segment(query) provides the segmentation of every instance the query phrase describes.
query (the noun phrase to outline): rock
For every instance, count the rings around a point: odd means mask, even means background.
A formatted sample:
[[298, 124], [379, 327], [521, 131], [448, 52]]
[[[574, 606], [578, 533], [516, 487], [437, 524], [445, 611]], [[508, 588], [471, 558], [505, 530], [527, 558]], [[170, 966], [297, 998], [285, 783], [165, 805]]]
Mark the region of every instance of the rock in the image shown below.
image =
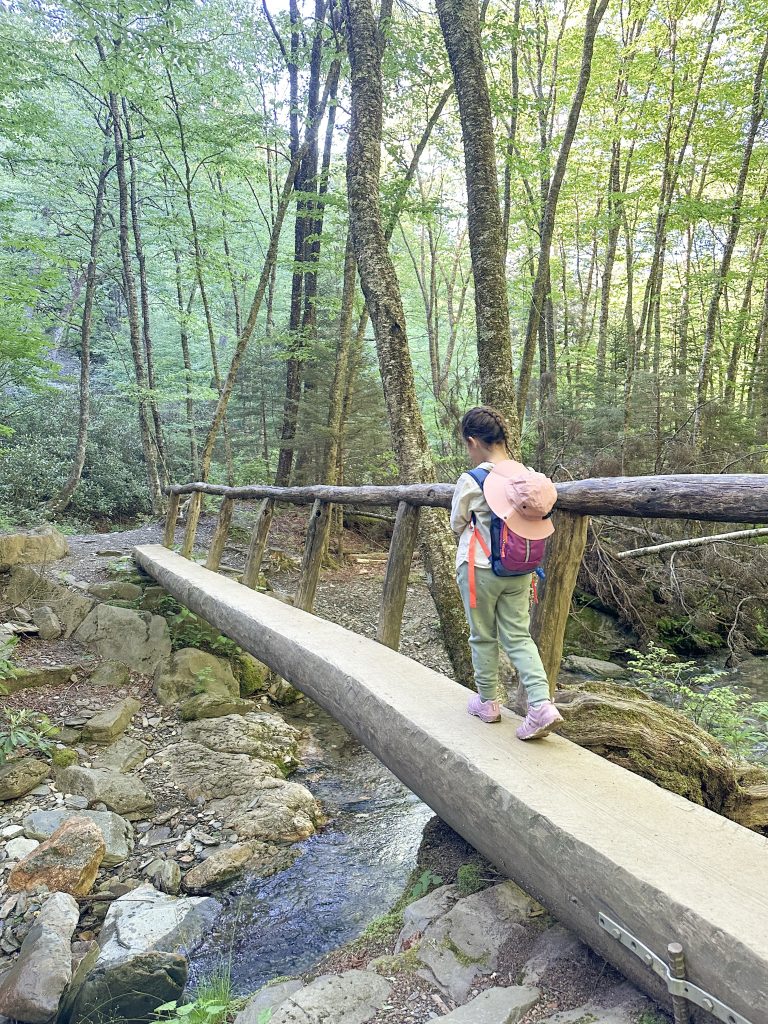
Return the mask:
[[60, 828], [62, 824], [74, 818], [86, 818], [95, 824], [101, 833], [105, 845], [104, 866], [115, 866], [123, 863], [130, 857], [134, 844], [134, 833], [130, 823], [112, 811], [74, 810], [59, 808], [52, 810], [34, 810], [22, 820], [26, 834], [33, 839], [44, 840], [48, 838]]
[[28, 666], [16, 668], [16, 674], [15, 678], [4, 680], [3, 684], [10, 694], [22, 690], [32, 688], [65, 685], [77, 669], [77, 665], [59, 665], [45, 666]]
[[12, 891], [30, 890], [43, 884], [51, 891], [65, 892], [75, 896], [85, 895], [90, 892], [105, 854], [106, 847], [100, 830], [93, 822], [81, 815], [66, 821], [47, 839], [23, 860], [14, 866], [8, 879], [8, 888]]
[[105, 1021], [118, 1021], [122, 1024], [150, 1024], [157, 1021], [155, 1010], [163, 1004], [180, 999], [187, 983], [188, 965], [186, 957], [182, 954], [159, 951], [139, 952], [115, 962], [106, 963], [93, 959], [100, 952], [96, 948], [83, 959], [65, 999], [56, 1024], [101, 1024]]
[[290, 865], [297, 855], [296, 851], [257, 841], [247, 841], [216, 852], [186, 872], [182, 884], [185, 891], [192, 894], [206, 894], [246, 873], [253, 877], [267, 877], [284, 869]]
[[19, 837], [6, 842], [5, 851], [9, 860], [22, 860], [31, 853], [39, 846], [39, 842], [33, 839]]
[[99, 665], [90, 676], [89, 681], [90, 685], [97, 687], [113, 687], [118, 689], [127, 686], [130, 681], [130, 670], [127, 665], [117, 661], [105, 660]]
[[69, 551], [66, 539], [58, 530], [48, 525], [27, 531], [0, 535], [0, 566], [5, 568], [18, 565], [48, 563], [65, 557]]
[[148, 754], [148, 747], [142, 742], [130, 737], [122, 736], [115, 742], [106, 747], [93, 761], [93, 768], [121, 772], [128, 772], [144, 761]]
[[144, 869], [144, 873], [155, 888], [164, 893], [172, 895], [178, 895], [182, 881], [181, 870], [178, 863], [173, 860], [164, 860], [160, 858], [156, 858]]
[[525, 1014], [539, 1002], [541, 994], [537, 988], [513, 986], [506, 988], [496, 987], [486, 990], [466, 1004], [439, 1019], [452, 1024], [517, 1024]]
[[81, 811], [85, 811], [88, 806], [87, 798], [70, 794], [65, 794], [64, 799], [64, 803], [65, 807], [71, 810]]
[[137, 600], [141, 597], [142, 593], [141, 587], [134, 583], [113, 581], [105, 583], [93, 583], [88, 586], [88, 592], [98, 599], [103, 601], [118, 600], [132, 602]]
[[12, 613], [14, 621], [25, 623], [30, 623], [33, 621], [30, 612], [26, 609], [20, 606], [13, 608]]
[[321, 976], [310, 984], [298, 990], [281, 1003], [270, 1019], [270, 1024], [323, 1024], [331, 1021], [335, 1024], [365, 1024], [385, 1005], [392, 991], [391, 983], [371, 972], [352, 970], [338, 975]]
[[615, 679], [626, 678], [628, 674], [627, 669], [620, 665], [599, 659], [574, 655], [570, 655], [563, 661], [563, 668], [574, 673], [600, 679]]
[[151, 585], [144, 588], [141, 603], [142, 610], [157, 612], [158, 608], [162, 607], [162, 602], [167, 598], [173, 600], [165, 589], [156, 585]]
[[47, 899], [22, 945], [18, 958], [14, 964], [0, 979], [0, 1014], [32, 1024], [45, 1024], [57, 1013], [61, 997], [72, 976], [72, 963], [70, 942], [79, 918], [79, 908], [72, 896], [57, 891]]
[[98, 557], [120, 558], [124, 557], [127, 553], [119, 549], [113, 549], [108, 548], [96, 551]]
[[553, 966], [562, 961], [567, 961], [584, 964], [589, 958], [589, 950], [576, 935], [560, 924], [556, 924], [544, 931], [537, 939], [531, 951], [529, 958], [524, 967], [520, 981], [522, 985], [538, 985]]
[[89, 769], [78, 765], [56, 771], [56, 784], [61, 791], [86, 797], [90, 806], [101, 803], [111, 810], [131, 821], [148, 816], [154, 810], [154, 798], [144, 785], [138, 778], [107, 770]]
[[434, 921], [448, 913], [460, 898], [460, 893], [458, 885], [450, 885], [437, 888], [420, 899], [406, 906], [403, 912], [403, 927], [398, 938], [395, 948], [395, 955], [399, 953], [410, 946], [413, 941], [422, 936], [427, 929]]
[[103, 659], [117, 661], [140, 673], [152, 675], [160, 668], [165, 666], [170, 656], [171, 646], [167, 623], [164, 618], [146, 613], [99, 603], [87, 616], [76, 632], [76, 639], [87, 644]]
[[10, 582], [5, 593], [5, 600], [10, 603], [30, 607], [37, 607], [44, 605], [50, 608], [57, 617], [64, 630], [64, 636], [69, 637], [88, 615], [94, 604], [93, 600], [62, 584], [50, 579], [41, 572], [27, 566], [19, 566], [12, 571]]
[[259, 990], [248, 1002], [242, 1011], [235, 1017], [234, 1024], [262, 1024], [266, 1010], [274, 1011], [292, 995], [304, 987], [303, 982], [297, 979], [291, 979], [272, 984], [268, 984]]
[[252, 758], [245, 754], [217, 753], [201, 745], [183, 741], [156, 754], [158, 762], [169, 769], [172, 784], [186, 794], [190, 801], [201, 799], [212, 802], [212, 809], [243, 839], [260, 839], [266, 841], [293, 842], [309, 837], [323, 820], [322, 811], [312, 795], [305, 787], [278, 777], [278, 770], [274, 764]]
[[186, 700], [179, 706], [179, 715], [183, 721], [190, 721], [219, 718], [232, 715], [244, 715], [253, 710], [254, 706], [251, 701], [225, 695], [199, 694]]
[[258, 693], [266, 692], [269, 688], [271, 681], [271, 674], [269, 668], [250, 654], [246, 652], [242, 652], [233, 658], [233, 671], [239, 682], [241, 696], [248, 697]]
[[84, 727], [82, 734], [83, 740], [104, 744], [107, 744], [123, 733], [130, 723], [132, 718], [141, 709], [141, 702], [129, 696], [117, 704], [100, 712], [90, 719]]
[[31, 755], [17, 760], [7, 762], [0, 766], [0, 801], [15, 799], [28, 793], [42, 782], [49, 775], [49, 765]]
[[283, 771], [296, 768], [301, 732], [283, 721], [278, 715], [261, 712], [252, 712], [245, 715], [230, 716], [188, 724], [183, 731], [183, 739], [212, 749], [228, 753], [242, 753], [258, 759], [273, 762]]
[[[538, 1024], [588, 1024], [592, 1022], [603, 1024], [636, 1024], [643, 1013], [651, 1014], [655, 1009], [652, 1003], [628, 983], [623, 983], [608, 991], [598, 1000], [594, 1000], [578, 1008], [560, 1012], [546, 1018], [539, 1020]], [[652, 1019], [667, 1020], [655, 1014]]]
[[161, 670], [155, 676], [155, 692], [160, 703], [166, 705], [175, 704], [200, 694], [239, 697], [239, 685], [233, 674], [228, 660], [193, 648], [184, 648], [174, 653], [169, 670]]
[[24, 834], [24, 829], [19, 825], [11, 824], [0, 828], [0, 840], [7, 841], [12, 840]]
[[49, 606], [43, 605], [32, 610], [32, 619], [34, 623], [38, 628], [40, 640], [51, 640], [59, 638], [63, 632], [62, 626], [54, 611]]
[[419, 973], [457, 1003], [464, 1003], [477, 977], [490, 974], [496, 969], [501, 948], [510, 938], [523, 934], [523, 924], [538, 905], [511, 881], [496, 885], [458, 901], [452, 909], [428, 925], [418, 948], [418, 958], [428, 969]]
[[158, 892], [151, 884], [143, 884], [111, 904], [99, 937], [101, 949], [99, 959], [100, 963], [115, 963], [130, 955], [151, 950], [167, 952], [189, 951], [195, 948], [212, 928], [223, 907], [219, 902], [209, 897], [177, 897]]

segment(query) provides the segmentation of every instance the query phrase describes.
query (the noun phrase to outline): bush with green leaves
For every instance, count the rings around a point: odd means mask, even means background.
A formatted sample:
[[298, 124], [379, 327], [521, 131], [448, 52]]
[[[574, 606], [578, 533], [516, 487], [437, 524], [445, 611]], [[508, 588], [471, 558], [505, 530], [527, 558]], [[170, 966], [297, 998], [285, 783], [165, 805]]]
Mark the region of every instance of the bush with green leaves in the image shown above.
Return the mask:
[[18, 710], [6, 707], [0, 711], [0, 764], [22, 753], [40, 753], [49, 755], [59, 730], [50, 720], [47, 715], [26, 709]]
[[719, 683], [725, 672], [717, 669], [701, 670], [694, 661], [682, 661], [665, 648], [651, 642], [644, 653], [631, 649], [626, 652], [630, 655], [628, 666], [637, 684], [651, 696], [683, 713], [696, 724], [710, 733], [740, 757], [753, 758], [757, 744], [766, 742], [766, 734], [762, 727], [768, 720], [768, 702], [754, 702], [749, 694]]

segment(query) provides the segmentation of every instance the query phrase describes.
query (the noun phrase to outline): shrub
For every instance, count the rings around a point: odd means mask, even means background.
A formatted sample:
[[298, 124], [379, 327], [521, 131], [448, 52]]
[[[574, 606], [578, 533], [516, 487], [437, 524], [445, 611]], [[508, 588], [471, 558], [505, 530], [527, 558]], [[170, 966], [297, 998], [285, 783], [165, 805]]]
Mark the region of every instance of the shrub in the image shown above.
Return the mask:
[[46, 715], [24, 709], [18, 710], [3, 708], [0, 712], [0, 764], [23, 751], [49, 754], [58, 730]]

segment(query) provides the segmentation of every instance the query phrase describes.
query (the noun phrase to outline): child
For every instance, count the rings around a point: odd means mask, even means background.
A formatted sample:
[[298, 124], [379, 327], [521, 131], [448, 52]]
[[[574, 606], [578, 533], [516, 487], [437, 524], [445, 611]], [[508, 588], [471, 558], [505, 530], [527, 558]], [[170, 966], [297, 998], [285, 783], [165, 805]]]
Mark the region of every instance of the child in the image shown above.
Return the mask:
[[[490, 724], [501, 718], [498, 694], [499, 641], [514, 665], [527, 692], [528, 712], [516, 734], [522, 741], [545, 736], [563, 720], [550, 698], [548, 680], [537, 648], [529, 631], [531, 575], [498, 576], [493, 572], [488, 555], [491, 550], [491, 507], [517, 535], [532, 540], [543, 539], [554, 531], [547, 517], [556, 500], [557, 492], [550, 480], [509, 459], [509, 432], [502, 415], [490, 407], [476, 407], [465, 413], [460, 426], [472, 467], [492, 471], [484, 482], [485, 491], [468, 472], [461, 475], [456, 485], [451, 510], [451, 527], [459, 538], [456, 561], [458, 582], [470, 628], [470, 644], [478, 694], [470, 698], [467, 712]], [[473, 529], [478, 533], [472, 544]]]

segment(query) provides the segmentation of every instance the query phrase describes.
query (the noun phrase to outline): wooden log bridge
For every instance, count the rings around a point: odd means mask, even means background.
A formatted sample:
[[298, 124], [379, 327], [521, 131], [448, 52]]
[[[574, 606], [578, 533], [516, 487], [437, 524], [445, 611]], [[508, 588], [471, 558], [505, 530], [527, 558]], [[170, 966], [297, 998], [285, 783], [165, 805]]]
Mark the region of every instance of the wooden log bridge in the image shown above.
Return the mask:
[[[198, 482], [170, 486], [164, 545], [173, 547], [181, 496], [190, 496], [181, 555], [192, 556], [203, 496], [222, 497], [219, 519], [206, 563], [211, 570], [219, 567], [236, 501], [260, 502], [242, 580], [247, 587], [257, 586], [275, 502], [312, 506], [299, 586], [294, 599], [295, 606], [312, 612], [323, 556], [328, 544], [332, 504], [372, 507], [394, 506], [397, 510], [379, 612], [377, 639], [395, 650], [399, 647], [402, 619], [413, 556], [418, 535], [419, 511], [423, 506], [450, 509], [454, 485], [445, 483], [354, 487], [335, 486], [277, 487], [266, 485], [235, 487]], [[558, 499], [555, 514], [556, 531], [549, 544], [544, 568], [555, 584], [544, 587], [532, 620], [532, 630], [540, 646], [552, 693], [556, 684], [572, 596], [587, 539], [588, 516], [599, 515], [690, 519], [757, 524], [768, 523], [768, 475], [752, 474], [711, 475], [691, 474], [662, 476], [602, 478], [557, 483]]]
[[[159, 545], [136, 548], [135, 559], [162, 587], [327, 710], [453, 828], [636, 985], [668, 1008], [682, 1001], [696, 1022], [724, 1021], [728, 1024], [768, 1024], [768, 842], [751, 831], [665, 790], [556, 735], [538, 743], [520, 743], [513, 733], [519, 719], [505, 708], [500, 724], [490, 727], [466, 715], [466, 691], [455, 682], [378, 643], [228, 579]], [[674, 979], [681, 957], [673, 943], [681, 944], [687, 978]], [[404, 514], [400, 529], [412, 533]]]

